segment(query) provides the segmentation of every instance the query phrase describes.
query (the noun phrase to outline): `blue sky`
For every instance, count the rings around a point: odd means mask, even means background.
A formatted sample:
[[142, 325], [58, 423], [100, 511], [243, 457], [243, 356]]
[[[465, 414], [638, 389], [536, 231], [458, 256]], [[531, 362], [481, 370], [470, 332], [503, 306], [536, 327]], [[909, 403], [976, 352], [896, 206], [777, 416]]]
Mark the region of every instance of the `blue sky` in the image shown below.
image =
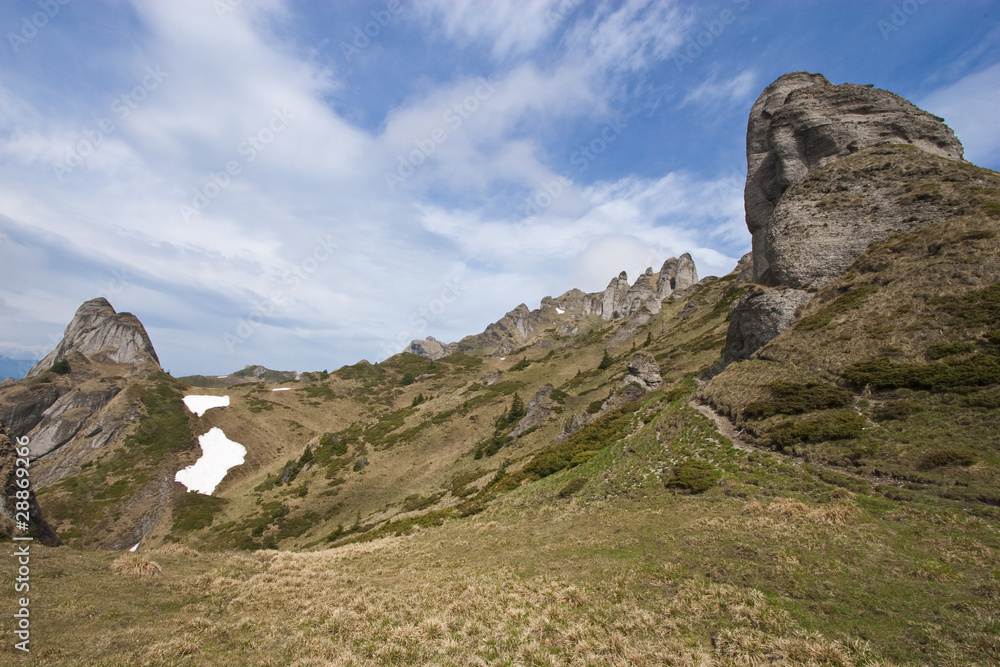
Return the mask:
[[631, 277], [671, 256], [691, 252], [702, 276], [726, 274], [750, 245], [742, 208], [747, 113], [762, 88], [786, 71], [818, 71], [835, 83], [868, 83], [896, 92], [946, 119], [964, 142], [968, 160], [1000, 169], [1000, 2], [766, 2], [762, 0], [587, 2], [573, 0], [370, 2], [284, 2], [277, 0], [66, 1], [0, 2], [0, 347], [0, 355], [38, 359], [54, 346], [79, 303], [99, 295], [144, 321], [165, 368], [175, 375], [226, 373], [253, 362], [280, 369], [313, 370], [384, 358], [415, 338], [454, 340], [482, 329], [521, 302], [536, 308], [541, 298], [575, 288], [597, 292], [622, 269]]

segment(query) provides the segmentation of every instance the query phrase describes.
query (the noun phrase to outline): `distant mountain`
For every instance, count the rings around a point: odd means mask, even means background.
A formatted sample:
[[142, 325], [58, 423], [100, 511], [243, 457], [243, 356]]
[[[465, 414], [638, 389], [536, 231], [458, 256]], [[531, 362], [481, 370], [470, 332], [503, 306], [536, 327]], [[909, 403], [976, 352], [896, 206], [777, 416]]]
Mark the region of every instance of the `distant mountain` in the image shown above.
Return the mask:
[[35, 360], [24, 360], [12, 359], [0, 354], [0, 380], [10, 377], [16, 380], [22, 379], [31, 367], [32, 367], [39, 361]]

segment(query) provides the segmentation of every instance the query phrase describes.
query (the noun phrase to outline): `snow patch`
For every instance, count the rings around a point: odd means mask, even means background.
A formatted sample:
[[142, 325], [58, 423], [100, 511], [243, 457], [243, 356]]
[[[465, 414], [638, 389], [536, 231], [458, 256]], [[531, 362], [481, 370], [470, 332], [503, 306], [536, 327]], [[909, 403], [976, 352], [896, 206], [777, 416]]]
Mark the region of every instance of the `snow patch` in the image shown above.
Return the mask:
[[230, 405], [230, 399], [229, 395], [223, 396], [195, 395], [184, 396], [183, 401], [190, 411], [196, 414], [200, 417], [209, 409], [219, 407], [225, 407]]
[[222, 430], [216, 427], [198, 438], [203, 454], [195, 464], [176, 472], [175, 481], [184, 484], [189, 492], [194, 491], [210, 496], [231, 468], [244, 463], [247, 451], [244, 446], [227, 438]]
[[128, 550], [131, 552], [136, 552], [138, 547], [140, 543], [136, 543], [136, 544]]
[[565, 310], [564, 310], [560, 308], [556, 307], [556, 313], [560, 315], [565, 313]]
[[292, 388], [285, 387], [281, 387], [283, 388], [273, 388], [271, 391], [275, 392], [280, 391], [287, 391], [291, 389]]

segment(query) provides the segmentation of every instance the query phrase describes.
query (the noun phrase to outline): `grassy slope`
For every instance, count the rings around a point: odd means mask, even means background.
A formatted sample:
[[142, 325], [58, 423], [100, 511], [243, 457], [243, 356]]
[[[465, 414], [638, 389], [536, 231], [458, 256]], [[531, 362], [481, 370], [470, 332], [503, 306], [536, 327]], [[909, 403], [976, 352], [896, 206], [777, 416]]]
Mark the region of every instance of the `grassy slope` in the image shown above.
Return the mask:
[[[729, 304], [738, 293], [731, 277], [706, 283], [691, 297], [670, 301], [652, 323], [616, 345], [607, 342], [618, 325], [592, 321], [592, 335], [534, 346], [508, 358], [433, 363], [411, 357], [311, 376], [301, 391], [271, 393], [267, 386], [232, 387], [233, 409], [207, 412], [203, 423], [237, 431], [255, 458], [224, 483], [212, 507], [174, 505], [174, 518], [157, 537], [181, 540], [202, 552], [166, 545], [139, 553], [161, 564], [163, 576], [143, 579], [111, 571], [116, 554], [41, 549], [34, 564], [37, 664], [715, 664], [999, 664], [1000, 513], [991, 499], [997, 495], [996, 386], [962, 374], [977, 355], [992, 356], [992, 287], [1000, 278], [997, 175], [968, 165], [955, 165], [946, 194], [961, 201], [961, 215], [879, 243], [807, 306], [801, 323], [771, 343], [757, 360], [733, 365], [700, 390], [687, 376], [718, 360]], [[588, 454], [545, 478], [533, 473], [570, 415], [607, 396], [619, 382], [633, 343], [641, 349], [649, 331], [666, 381], [664, 388], [580, 431]], [[474, 453], [516, 391], [527, 401], [545, 381], [566, 392], [558, 414], [540, 428], [478, 460]], [[890, 358], [893, 379], [930, 378], [900, 364], [945, 365], [951, 369], [937, 385], [888, 389], [852, 385], [844, 378], [852, 364]], [[738, 449], [683, 400], [692, 389], [732, 416], [760, 446], [779, 445], [784, 452]], [[340, 433], [286, 485], [273, 485], [289, 462], [294, 468], [307, 442], [325, 433]], [[256, 544], [307, 551], [213, 551]], [[844, 424], [862, 429], [840, 440], [825, 437]], [[616, 360], [605, 372], [596, 369], [606, 347]], [[949, 449], [972, 458], [926, 458]], [[495, 369], [503, 372], [492, 387], [479, 380]], [[512, 371], [522, 357], [532, 363]]]
[[[315, 552], [193, 553], [184, 548], [142, 553], [163, 567], [162, 577], [142, 578], [110, 571], [117, 554], [54, 549], [38, 551], [33, 613], [37, 664], [77, 663], [98, 664], [466, 664], [482, 661], [503, 664], [751, 664], [770, 661], [788, 664], [986, 664], [1000, 659], [996, 617], [998, 536], [995, 517], [970, 516], [957, 504], [886, 499], [878, 494], [854, 493], [774, 454], [737, 450], [692, 409], [657, 392], [634, 406], [637, 431], [584, 464], [524, 486], [504, 496], [478, 516], [450, 519], [441, 526]], [[665, 485], [690, 458], [705, 461], [723, 474], [718, 484], [698, 496], [679, 493]]]
[[[1000, 506], [1000, 430], [996, 429], [1000, 395], [1000, 177], [993, 171], [928, 157], [922, 158], [945, 184], [956, 215], [914, 231], [898, 233], [869, 248], [842, 277], [822, 289], [806, 307], [796, 325], [761, 350], [758, 359], [731, 365], [702, 391], [704, 398], [737, 421], [760, 445], [784, 449], [814, 462], [830, 464], [867, 475], [901, 498], [921, 491], [986, 506]], [[852, 399], [845, 405], [796, 413], [783, 407], [778, 383], [837, 385], [852, 390]], [[853, 178], [852, 164], [871, 157], [859, 154], [809, 175], [836, 186], [836, 169]], [[910, 150], [894, 158], [904, 167], [917, 160]], [[768, 406], [778, 409], [772, 417], [760, 410]]]

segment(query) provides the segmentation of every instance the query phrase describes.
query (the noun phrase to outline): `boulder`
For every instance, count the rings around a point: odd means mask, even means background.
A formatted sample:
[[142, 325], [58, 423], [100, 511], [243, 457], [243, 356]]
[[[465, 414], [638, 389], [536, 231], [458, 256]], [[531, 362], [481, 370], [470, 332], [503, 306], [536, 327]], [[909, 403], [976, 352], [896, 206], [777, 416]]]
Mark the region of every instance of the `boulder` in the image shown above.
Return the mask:
[[726, 363], [747, 359], [758, 349], [777, 336], [794, 322], [797, 308], [811, 299], [813, 294], [803, 290], [784, 288], [767, 289], [758, 287], [734, 303], [726, 340], [724, 359]]
[[645, 390], [650, 391], [659, 387], [662, 383], [659, 366], [651, 353], [641, 351], [634, 354], [627, 363], [628, 374], [622, 381], [623, 387], [631, 383], [635, 383]]

